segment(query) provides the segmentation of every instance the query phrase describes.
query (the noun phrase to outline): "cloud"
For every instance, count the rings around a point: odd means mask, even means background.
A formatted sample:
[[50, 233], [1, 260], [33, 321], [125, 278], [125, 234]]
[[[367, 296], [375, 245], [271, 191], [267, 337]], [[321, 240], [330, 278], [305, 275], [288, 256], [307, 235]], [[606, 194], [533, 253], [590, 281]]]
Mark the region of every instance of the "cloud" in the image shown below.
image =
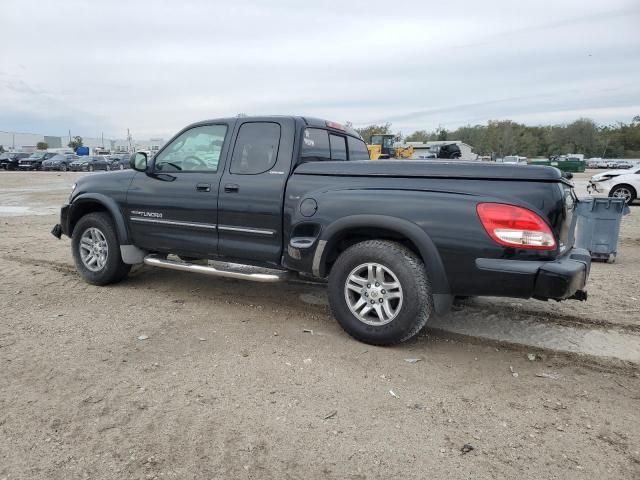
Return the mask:
[[528, 123], [566, 122], [582, 112], [603, 123], [631, 118], [619, 118], [640, 105], [640, 90], [632, 80], [640, 77], [637, 53], [640, 46], [640, 4], [633, 0], [588, 1], [568, 0], [562, 2], [541, 0], [467, 2], [460, 0], [446, 2], [400, 1], [304, 2], [285, 0], [270, 2], [185, 0], [178, 3], [152, 0], [96, 2], [73, 0], [46, 3], [38, 0], [4, 0], [3, 30], [5, 41], [0, 49], [0, 129], [63, 134], [70, 128], [90, 136], [123, 137], [129, 127], [137, 138], [156, 136], [167, 137], [191, 121], [245, 113], [254, 114], [299, 114], [353, 122], [357, 125], [389, 121], [406, 133], [415, 130], [484, 122], [490, 119], [509, 118]]

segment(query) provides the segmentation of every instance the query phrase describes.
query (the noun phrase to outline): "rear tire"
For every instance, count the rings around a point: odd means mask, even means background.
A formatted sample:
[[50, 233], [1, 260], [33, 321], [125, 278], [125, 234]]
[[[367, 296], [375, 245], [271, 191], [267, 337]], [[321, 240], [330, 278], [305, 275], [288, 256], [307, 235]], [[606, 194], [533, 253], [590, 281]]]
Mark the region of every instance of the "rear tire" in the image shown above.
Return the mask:
[[108, 214], [101, 212], [86, 214], [77, 222], [72, 235], [72, 251], [76, 268], [85, 281], [94, 285], [105, 285], [118, 282], [125, 278], [131, 269], [131, 265], [125, 264], [122, 260], [117, 235], [111, 218]]
[[421, 259], [409, 249], [396, 242], [380, 240], [370, 240], [353, 245], [340, 255], [331, 270], [328, 287], [329, 301], [333, 315], [345, 331], [355, 339], [373, 345], [391, 345], [408, 340], [417, 334], [425, 325], [434, 312], [431, 286]]

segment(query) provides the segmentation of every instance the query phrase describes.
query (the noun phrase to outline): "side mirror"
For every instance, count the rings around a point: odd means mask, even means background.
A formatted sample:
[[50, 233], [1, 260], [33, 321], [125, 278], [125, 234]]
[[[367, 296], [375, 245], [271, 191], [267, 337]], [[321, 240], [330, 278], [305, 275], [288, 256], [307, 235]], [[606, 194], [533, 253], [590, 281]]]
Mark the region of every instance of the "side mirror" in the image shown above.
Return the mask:
[[146, 172], [148, 164], [147, 154], [143, 152], [137, 152], [132, 154], [130, 158], [130, 167], [134, 170], [141, 172]]

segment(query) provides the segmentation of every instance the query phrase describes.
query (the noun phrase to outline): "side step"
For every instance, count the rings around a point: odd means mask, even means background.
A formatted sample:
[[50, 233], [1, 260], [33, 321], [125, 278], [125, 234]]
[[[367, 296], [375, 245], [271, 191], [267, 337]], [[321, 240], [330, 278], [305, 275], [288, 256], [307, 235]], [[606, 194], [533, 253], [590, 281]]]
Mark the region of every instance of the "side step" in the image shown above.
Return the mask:
[[219, 268], [209, 265], [198, 264], [165, 258], [153, 254], [147, 255], [144, 259], [144, 264], [152, 266], [182, 271], [205, 274], [214, 276], [268, 283], [284, 282], [290, 279], [290, 272], [283, 270], [274, 270], [236, 264], [228, 264], [218, 263], [229, 268]]

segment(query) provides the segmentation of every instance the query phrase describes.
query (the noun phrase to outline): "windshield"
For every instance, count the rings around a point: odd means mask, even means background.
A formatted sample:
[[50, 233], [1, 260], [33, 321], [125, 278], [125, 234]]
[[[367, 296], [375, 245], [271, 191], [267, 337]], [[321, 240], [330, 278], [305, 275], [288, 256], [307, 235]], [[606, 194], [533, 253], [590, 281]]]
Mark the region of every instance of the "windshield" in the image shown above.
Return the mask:
[[29, 158], [34, 159], [38, 159], [43, 157], [44, 155], [44, 153], [34, 153], [30, 155]]

